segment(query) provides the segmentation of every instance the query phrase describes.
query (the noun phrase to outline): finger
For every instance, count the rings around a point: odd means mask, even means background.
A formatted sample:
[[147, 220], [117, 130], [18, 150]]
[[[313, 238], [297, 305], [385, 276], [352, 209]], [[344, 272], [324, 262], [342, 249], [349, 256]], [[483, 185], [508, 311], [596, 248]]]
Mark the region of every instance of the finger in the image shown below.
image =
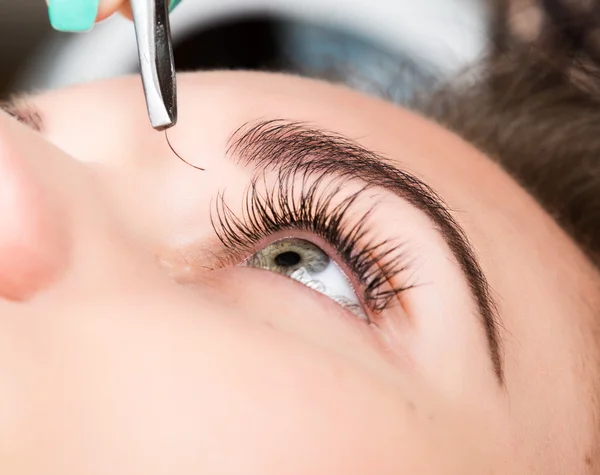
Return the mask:
[[[129, 0], [46, 0], [49, 7], [50, 22], [54, 28], [60, 31], [86, 31], [91, 29], [95, 22], [99, 22], [104, 20], [117, 12], [121, 13], [125, 18], [132, 19], [132, 12]], [[180, 4], [182, 0], [170, 0], [170, 11]]]
[[49, 17], [50, 22], [53, 28], [59, 31], [72, 32], [82, 32], [92, 29], [98, 15], [100, 0], [47, 0]]
[[127, 0], [126, 2], [122, 4], [118, 11], [123, 16], [131, 20], [133, 17], [131, 6], [131, 5]]
[[125, 0], [100, 0], [98, 15], [96, 21], [101, 21], [109, 17], [115, 13], [115, 12], [120, 11], [126, 4], [128, 8], [130, 3]]

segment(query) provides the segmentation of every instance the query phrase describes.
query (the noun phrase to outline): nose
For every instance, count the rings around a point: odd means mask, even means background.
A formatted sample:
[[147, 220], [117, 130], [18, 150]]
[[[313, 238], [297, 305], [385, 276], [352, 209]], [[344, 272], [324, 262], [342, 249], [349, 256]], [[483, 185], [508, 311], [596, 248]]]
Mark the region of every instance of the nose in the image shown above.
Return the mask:
[[[126, 247], [127, 239], [115, 231], [117, 227], [114, 215], [99, 192], [100, 184], [88, 166], [78, 162], [33, 131], [14, 120], [4, 113], [0, 114], [0, 224], [0, 299], [16, 302], [23, 302], [48, 289], [68, 275], [72, 276], [88, 274], [89, 258], [91, 254], [108, 256], [129, 251]], [[99, 259], [94, 272], [97, 277], [110, 274], [108, 261]]]
[[0, 297], [12, 301], [23, 301], [49, 285], [64, 271], [69, 257], [70, 239], [69, 222], [62, 206], [56, 195], [52, 193], [52, 187], [48, 175], [38, 166], [41, 160], [34, 160], [42, 155], [47, 166], [59, 160], [59, 153], [21, 125], [12, 120], [5, 114], [0, 114], [0, 210], [0, 263]]

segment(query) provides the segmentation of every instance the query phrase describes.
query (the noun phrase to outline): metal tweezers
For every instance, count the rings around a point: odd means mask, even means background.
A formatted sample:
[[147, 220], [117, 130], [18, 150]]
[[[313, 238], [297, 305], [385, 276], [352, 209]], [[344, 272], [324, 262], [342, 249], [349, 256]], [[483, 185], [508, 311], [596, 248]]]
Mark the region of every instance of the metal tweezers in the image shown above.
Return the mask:
[[131, 0], [142, 79], [149, 117], [152, 127], [159, 131], [165, 130], [175, 125], [177, 121], [177, 100], [175, 67], [169, 19], [169, 0]]

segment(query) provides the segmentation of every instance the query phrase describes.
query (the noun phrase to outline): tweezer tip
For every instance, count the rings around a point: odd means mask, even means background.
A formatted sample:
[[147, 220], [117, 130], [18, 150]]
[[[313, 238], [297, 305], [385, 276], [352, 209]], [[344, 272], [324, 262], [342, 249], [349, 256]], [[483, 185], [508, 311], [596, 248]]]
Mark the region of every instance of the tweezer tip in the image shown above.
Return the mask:
[[177, 124], [177, 120], [176, 119], [165, 123], [160, 123], [152, 124], [152, 127], [157, 131], [161, 132], [169, 129], [173, 127]]
[[133, 0], [132, 3], [142, 78], [150, 122], [153, 128], [160, 131], [174, 126], [177, 122], [176, 85], [176, 78], [168, 12], [168, 0]]

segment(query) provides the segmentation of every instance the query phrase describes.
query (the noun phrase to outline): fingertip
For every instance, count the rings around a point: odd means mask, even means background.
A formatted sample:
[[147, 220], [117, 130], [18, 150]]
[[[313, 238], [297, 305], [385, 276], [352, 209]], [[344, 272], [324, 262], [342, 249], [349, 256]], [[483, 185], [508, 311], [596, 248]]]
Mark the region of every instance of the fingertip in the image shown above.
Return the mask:
[[[125, 8], [125, 4], [128, 8], [130, 3], [125, 0], [101, 0], [97, 17], [95, 22], [100, 22], [112, 16], [114, 13], [119, 12]], [[124, 15], [126, 16], [131, 19], [131, 16]]]
[[131, 6], [129, 2], [125, 2], [119, 9], [119, 14], [128, 19], [131, 20], [133, 19], [133, 15]]

